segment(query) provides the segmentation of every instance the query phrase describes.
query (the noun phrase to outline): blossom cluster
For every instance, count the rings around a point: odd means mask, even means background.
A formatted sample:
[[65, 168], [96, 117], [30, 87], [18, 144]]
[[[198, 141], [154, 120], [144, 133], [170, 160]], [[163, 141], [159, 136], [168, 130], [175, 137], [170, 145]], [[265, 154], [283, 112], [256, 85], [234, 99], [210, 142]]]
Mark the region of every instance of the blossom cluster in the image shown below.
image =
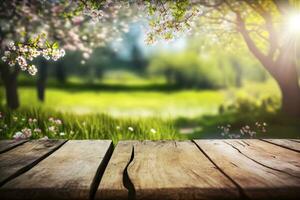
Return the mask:
[[38, 137], [41, 135], [42, 131], [39, 127], [38, 129], [38, 120], [35, 118], [28, 118], [28, 120], [25, 119], [27, 118], [19, 118], [15, 116], [12, 117], [14, 124], [15, 122], [16, 126], [20, 126], [23, 127], [21, 130], [14, 133], [13, 138], [16, 140], [28, 139], [34, 136], [34, 137]]
[[49, 45], [49, 42], [41, 39], [46, 37], [42, 34], [31, 40], [28, 44], [20, 43], [20, 42], [16, 44], [13, 42], [9, 42], [7, 46], [7, 48], [2, 57], [2, 61], [6, 62], [11, 67], [15, 66], [17, 63], [18, 65], [22, 71], [27, 71], [30, 75], [34, 75], [37, 73], [37, 69], [35, 65], [27, 63], [29, 62], [27, 61], [31, 61], [35, 58], [41, 55], [46, 59], [48, 60], [51, 58], [55, 61], [64, 56], [66, 52], [62, 49], [58, 49], [56, 43], [52, 44], [54, 45]]
[[59, 136], [65, 136], [65, 132], [61, 131], [63, 130], [63, 123], [61, 119], [50, 117], [48, 120], [49, 124], [47, 132], [51, 134], [51, 135], [55, 135], [59, 134]]

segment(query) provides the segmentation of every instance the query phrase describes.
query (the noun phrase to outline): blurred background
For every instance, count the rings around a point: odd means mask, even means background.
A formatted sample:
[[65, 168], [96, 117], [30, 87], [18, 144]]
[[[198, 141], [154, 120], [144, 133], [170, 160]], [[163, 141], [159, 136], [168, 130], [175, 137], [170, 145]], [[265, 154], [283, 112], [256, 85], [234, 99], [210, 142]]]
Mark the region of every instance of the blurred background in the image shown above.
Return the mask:
[[[56, 62], [47, 61], [42, 58], [34, 62], [39, 69], [38, 74], [34, 77], [22, 72], [18, 77], [18, 89], [21, 107], [18, 112], [25, 113], [32, 109], [31, 115], [35, 115], [35, 110], [46, 113], [48, 117], [56, 114], [64, 118], [65, 114], [69, 116], [79, 116], [74, 119], [82, 119], [76, 129], [69, 124], [69, 131], [75, 132], [87, 123], [96, 124], [101, 127], [94, 116], [102, 114], [118, 120], [133, 120], [128, 122], [125, 129], [140, 120], [145, 124], [150, 123], [148, 128], [153, 134], [160, 130], [177, 134], [179, 138], [218, 138], [227, 137], [231, 138], [248, 137], [297, 137], [299, 132], [299, 125], [297, 121], [287, 120], [276, 115], [280, 107], [280, 94], [278, 86], [243, 44], [232, 47], [213, 40], [205, 36], [189, 37], [184, 37], [170, 42], [160, 41], [152, 45], [146, 45], [144, 41], [146, 37], [137, 24], [131, 24], [129, 32], [123, 35], [123, 40], [114, 41], [105, 47], [97, 48], [88, 60], [79, 52], [67, 52], [65, 57]], [[3, 85], [0, 86], [1, 108], [5, 107], [5, 97]], [[117, 122], [103, 131], [121, 129]], [[160, 127], [160, 122], [167, 121], [170, 125], [164, 129]], [[96, 132], [91, 125], [88, 134]], [[91, 117], [94, 121], [85, 120], [84, 117]], [[118, 139], [128, 138], [121, 134]], [[156, 126], [148, 120], [157, 121]], [[76, 138], [85, 138], [78, 133]], [[91, 134], [87, 137], [98, 137]], [[107, 135], [103, 137], [111, 137]]]

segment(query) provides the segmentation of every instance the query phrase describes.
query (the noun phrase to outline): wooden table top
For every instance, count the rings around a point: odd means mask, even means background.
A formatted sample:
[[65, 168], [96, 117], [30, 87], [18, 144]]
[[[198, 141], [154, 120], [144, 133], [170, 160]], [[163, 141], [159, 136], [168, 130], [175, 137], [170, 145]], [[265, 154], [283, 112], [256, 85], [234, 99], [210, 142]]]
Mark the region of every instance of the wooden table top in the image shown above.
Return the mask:
[[90, 199], [103, 200], [141, 199], [154, 200], [190, 200], [199, 199], [203, 200], [222, 199], [300, 199], [300, 140], [292, 139], [236, 139], [230, 140], [140, 141], [121, 141], [114, 148], [111, 140], [41, 140], [19, 141], [4, 140], [0, 141], [0, 200], [14, 199], [47, 200], [65, 199], [72, 200]]

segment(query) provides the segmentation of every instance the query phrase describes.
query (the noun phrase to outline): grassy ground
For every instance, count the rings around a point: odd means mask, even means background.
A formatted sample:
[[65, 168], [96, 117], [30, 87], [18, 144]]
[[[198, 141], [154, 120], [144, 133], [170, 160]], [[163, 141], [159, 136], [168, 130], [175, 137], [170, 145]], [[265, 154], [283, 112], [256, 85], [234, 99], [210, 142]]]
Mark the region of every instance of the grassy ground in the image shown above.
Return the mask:
[[129, 140], [133, 139], [142, 140], [148, 139], [150, 140], [173, 139], [182, 139], [186, 137], [179, 134], [171, 121], [156, 118], [136, 119], [116, 119], [103, 114], [95, 114], [77, 115], [52, 111], [51, 110], [33, 109], [27, 109], [23, 108], [13, 112], [8, 110], [2, 109], [0, 120], [0, 139], [8, 138], [12, 138], [15, 133], [25, 128], [31, 129], [32, 138], [41, 138], [45, 136], [49, 138], [87, 139], [112, 139], [114, 143], [124, 139]]
[[274, 82], [270, 81], [266, 83], [245, 83], [244, 87], [238, 89], [234, 88], [219, 90], [180, 90], [170, 87], [160, 80], [150, 80], [130, 77], [129, 79], [114, 77], [109, 79], [104, 79], [101, 83], [91, 84], [85, 84], [80, 82], [80, 80], [72, 79], [69, 83], [62, 85], [50, 81], [46, 91], [46, 99], [44, 103], [40, 103], [37, 99], [36, 89], [33, 84], [21, 84], [19, 91], [22, 106], [26, 107], [43, 108], [79, 114], [96, 113], [104, 113], [116, 117], [128, 117], [132, 118], [143, 117], [157, 117], [174, 119], [181, 117], [193, 118], [205, 115], [217, 115], [220, 105], [234, 102], [238, 97], [255, 99], [259, 100], [265, 96], [278, 96], [279, 92]]
[[[110, 80], [94, 84], [83, 84], [75, 80], [65, 85], [50, 82], [46, 94], [46, 100], [43, 104], [37, 101], [36, 90], [32, 83], [22, 82], [19, 90], [22, 107], [17, 112], [2, 111], [6, 117], [1, 123], [8, 126], [7, 130], [2, 129], [1, 138], [11, 138], [15, 132], [31, 125], [27, 122], [29, 118], [37, 118], [38, 124], [31, 129], [38, 128], [42, 129], [42, 134], [34, 134], [33, 137], [41, 137], [45, 135], [51, 138], [58, 138], [85, 139], [92, 138], [111, 139], [115, 142], [121, 139], [175, 139], [198, 138], [214, 138], [227, 137], [231, 134], [239, 133], [241, 128], [248, 126], [257, 133], [255, 137], [298, 137], [300, 131], [299, 120], [287, 119], [275, 116], [274, 108], [262, 108], [262, 98], [278, 99], [279, 95], [278, 88], [272, 80], [265, 83], [245, 83], [244, 87], [219, 90], [178, 90], [158, 81], [157, 82], [140, 80], [131, 81], [125, 80], [114, 81]], [[58, 127], [55, 132], [48, 130], [53, 124], [49, 121], [50, 117], [58, 118], [63, 121], [63, 125]], [[266, 132], [262, 132], [255, 127], [255, 122], [267, 123]], [[224, 136], [220, 135], [223, 131], [219, 126], [230, 126], [230, 131]], [[232, 111], [226, 107], [237, 107]], [[133, 132], [128, 128], [133, 127]], [[18, 120], [14, 121], [15, 116]]]

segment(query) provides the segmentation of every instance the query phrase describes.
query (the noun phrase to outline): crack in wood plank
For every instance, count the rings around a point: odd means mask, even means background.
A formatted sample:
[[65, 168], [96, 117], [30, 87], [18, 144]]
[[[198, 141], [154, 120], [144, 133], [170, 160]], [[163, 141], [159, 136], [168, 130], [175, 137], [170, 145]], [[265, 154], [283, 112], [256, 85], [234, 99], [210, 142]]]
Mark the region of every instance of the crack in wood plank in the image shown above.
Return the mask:
[[[33, 168], [35, 166], [50, 155], [57, 150], [67, 142], [67, 140], [63, 140], [65, 141], [61, 141], [59, 145], [59, 142], [58, 144], [58, 145], [51, 149], [47, 152], [34, 160], [30, 163], [24, 166], [19, 169], [14, 173], [8, 176], [0, 182], [0, 187], [2, 186], [13, 179], [19, 176]], [[48, 140], [49, 142], [52, 142], [56, 140]], [[49, 145], [50, 149], [52, 145]], [[45, 140], [46, 143], [47, 141], [47, 140]], [[60, 141], [57, 140], [57, 141], [58, 142]], [[48, 145], [46, 144], [45, 144], [46, 146]], [[27, 144], [29, 144], [28, 142]]]
[[241, 199], [248, 200], [249, 198], [245, 193], [241, 186], [235, 181], [216, 164], [202, 148], [193, 140], [192, 141], [196, 146], [207, 158], [216, 168], [218, 170], [227, 178], [236, 186], [239, 192], [240, 198]]
[[290, 139], [288, 140], [293, 141], [299, 143], [300, 143], [300, 140], [298, 139]]
[[11, 140], [2, 140], [0, 143], [0, 154], [3, 153], [4, 153], [17, 147], [27, 142], [28, 140], [17, 141]]
[[125, 168], [124, 167], [123, 176], [123, 183], [124, 187], [128, 190], [128, 200], [135, 200], [136, 198], [136, 193], [134, 185], [130, 178], [130, 176], [128, 174], [128, 168], [130, 164], [131, 164], [134, 159], [134, 146], [132, 146], [132, 151], [130, 159], [127, 164]]
[[231, 144], [226, 141], [223, 142], [235, 149], [241, 154], [247, 158], [260, 165], [269, 169], [280, 172], [285, 174], [296, 178], [300, 178], [299, 176], [295, 175], [292, 174], [282, 170], [274, 168], [270, 166], [264, 164], [256, 160], [245, 154], [238, 148]]
[[[279, 144], [266, 139], [259, 139], [262, 141], [275, 145], [286, 149], [300, 153], [300, 150], [295, 149], [287, 146], [285, 145]], [[288, 141], [296, 142], [298, 141], [290, 140]]]

